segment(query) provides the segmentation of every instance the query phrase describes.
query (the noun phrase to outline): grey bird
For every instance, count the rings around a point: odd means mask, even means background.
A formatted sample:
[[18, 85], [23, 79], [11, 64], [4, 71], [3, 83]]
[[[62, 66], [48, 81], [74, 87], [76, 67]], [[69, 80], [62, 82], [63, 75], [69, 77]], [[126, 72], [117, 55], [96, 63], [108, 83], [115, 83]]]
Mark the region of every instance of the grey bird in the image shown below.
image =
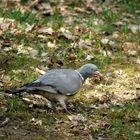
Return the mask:
[[101, 75], [96, 65], [92, 64], [86, 64], [76, 70], [72, 69], [57, 69], [51, 70], [47, 72], [43, 75], [37, 79], [28, 84], [26, 84], [19, 88], [18, 89], [10, 90], [10, 92], [14, 94], [24, 92], [37, 94], [41, 95], [45, 97], [51, 101], [58, 101], [62, 107], [66, 110], [67, 110], [67, 107], [65, 101], [70, 98], [69, 97], [74, 95], [79, 91], [83, 84], [85, 80], [89, 77], [95, 76], [99, 76]]

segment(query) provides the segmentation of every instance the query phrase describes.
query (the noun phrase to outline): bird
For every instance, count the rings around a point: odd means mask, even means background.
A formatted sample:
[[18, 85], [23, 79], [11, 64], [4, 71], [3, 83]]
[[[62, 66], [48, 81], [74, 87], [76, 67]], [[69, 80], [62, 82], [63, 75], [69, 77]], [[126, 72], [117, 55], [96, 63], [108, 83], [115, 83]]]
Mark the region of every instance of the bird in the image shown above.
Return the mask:
[[8, 90], [11, 92], [9, 93], [18, 94], [16, 93], [20, 94], [23, 92], [31, 93], [41, 95], [51, 101], [56, 101], [67, 111], [66, 101], [72, 96], [74, 96], [81, 88], [83, 84], [87, 78], [92, 77], [101, 76], [101, 74], [98, 70], [97, 66], [94, 64], [88, 63], [90, 64], [86, 64], [75, 70], [76, 69], [53, 69], [46, 72], [45, 74], [34, 80], [30, 83], [28, 83], [24, 85], [19, 88]]

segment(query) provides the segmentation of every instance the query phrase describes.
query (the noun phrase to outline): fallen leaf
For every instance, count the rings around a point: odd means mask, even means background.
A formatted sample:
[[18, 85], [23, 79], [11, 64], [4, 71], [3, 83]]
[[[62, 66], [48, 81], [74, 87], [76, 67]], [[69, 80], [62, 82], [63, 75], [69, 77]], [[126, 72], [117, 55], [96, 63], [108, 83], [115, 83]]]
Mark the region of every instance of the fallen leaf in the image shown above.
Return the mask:
[[40, 95], [32, 94], [26, 94], [26, 91], [25, 94], [21, 94], [23, 95], [22, 99], [28, 102], [33, 104], [34, 105], [43, 106], [47, 106], [48, 108], [52, 108], [52, 105], [50, 101], [46, 98]]
[[87, 55], [86, 60], [88, 60], [88, 61], [93, 59], [95, 57], [92, 55]]
[[139, 30], [140, 32], [140, 26], [139, 25], [129, 24], [129, 26], [128, 26], [132, 33], [136, 34]]
[[21, 73], [19, 74], [24, 74], [28, 73], [28, 70], [20, 69], [18, 70], [12, 70], [12, 72], [16, 74]]
[[35, 72], [39, 72], [38, 73], [43, 75], [43, 74], [47, 73], [45, 71], [38, 68], [34, 69], [37, 71]]
[[37, 125], [41, 126], [42, 124], [42, 120], [41, 119], [33, 118], [29, 121], [34, 125]]
[[29, 25], [31, 24], [26, 24], [27, 26], [25, 30], [27, 32], [31, 32], [35, 26], [35, 24]]
[[127, 42], [125, 42], [122, 46], [122, 50], [123, 48], [124, 52], [128, 53], [126, 52], [131, 51], [135, 50], [136, 51], [138, 47], [135, 43]]
[[78, 114], [76, 115], [67, 115], [68, 119], [71, 121], [78, 121], [85, 122], [87, 119], [82, 115], [84, 114]]
[[137, 56], [138, 55], [137, 51], [133, 50], [128, 50], [128, 53], [127, 51], [128, 56]]
[[41, 3], [36, 4], [35, 7], [44, 15], [49, 16], [54, 14], [53, 10], [50, 4], [50, 3], [41, 2]]
[[53, 49], [51, 48], [56, 48], [55, 40], [54, 42], [50, 42], [50, 40], [47, 44], [47, 47]]
[[38, 31], [38, 33], [47, 33], [51, 35], [55, 32], [54, 31], [50, 26], [50, 28], [44, 27], [42, 29], [41, 27]]
[[140, 59], [137, 59], [136, 62], [136, 64], [140, 64]]
[[59, 37], [64, 37], [69, 40], [74, 40], [75, 39], [75, 35], [74, 37], [71, 32], [63, 27], [62, 26], [59, 30]]
[[38, 56], [38, 51], [34, 49], [33, 49], [29, 51], [29, 54], [34, 58], [36, 58], [37, 54]]
[[105, 45], [108, 44], [109, 40], [110, 39], [104, 38], [102, 40], [101, 38], [101, 42]]

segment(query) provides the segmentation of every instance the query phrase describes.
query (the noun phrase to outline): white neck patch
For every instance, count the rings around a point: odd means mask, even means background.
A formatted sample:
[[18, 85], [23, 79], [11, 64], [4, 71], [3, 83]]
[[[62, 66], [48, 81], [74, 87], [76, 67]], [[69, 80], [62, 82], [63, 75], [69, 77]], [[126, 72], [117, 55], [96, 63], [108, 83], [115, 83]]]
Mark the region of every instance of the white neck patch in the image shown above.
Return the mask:
[[75, 70], [78, 74], [82, 80], [83, 82], [84, 80], [83, 76], [78, 72], [80, 71]]

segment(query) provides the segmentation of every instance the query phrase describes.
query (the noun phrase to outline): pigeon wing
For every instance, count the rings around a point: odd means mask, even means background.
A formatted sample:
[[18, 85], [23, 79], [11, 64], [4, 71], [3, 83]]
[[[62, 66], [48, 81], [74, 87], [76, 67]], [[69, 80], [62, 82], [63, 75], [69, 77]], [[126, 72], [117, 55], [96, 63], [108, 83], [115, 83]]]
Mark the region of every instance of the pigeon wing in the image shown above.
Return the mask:
[[35, 80], [31, 83], [26, 86], [27, 90], [31, 91], [35, 90], [46, 91], [52, 93], [57, 93], [67, 95], [73, 95], [77, 92], [79, 91], [83, 81], [82, 80], [81, 78], [75, 70], [62, 69], [60, 70], [52, 70], [48, 72], [42, 76]]

